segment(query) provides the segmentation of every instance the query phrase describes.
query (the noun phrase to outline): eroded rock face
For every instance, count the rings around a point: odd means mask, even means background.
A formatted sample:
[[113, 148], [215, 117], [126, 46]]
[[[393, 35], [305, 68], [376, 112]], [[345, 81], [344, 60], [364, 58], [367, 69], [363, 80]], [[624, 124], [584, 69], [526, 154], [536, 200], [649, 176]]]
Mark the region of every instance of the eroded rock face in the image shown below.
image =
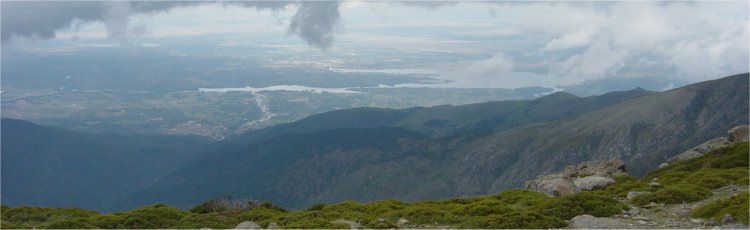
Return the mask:
[[541, 192], [554, 197], [569, 195], [576, 193], [583, 190], [592, 190], [596, 188], [606, 187], [611, 184], [615, 183], [614, 177], [627, 174], [625, 164], [620, 160], [614, 160], [610, 161], [593, 161], [585, 162], [575, 166], [567, 166], [564, 171], [560, 173], [547, 174], [539, 176], [533, 180], [527, 181], [525, 184], [527, 190]]

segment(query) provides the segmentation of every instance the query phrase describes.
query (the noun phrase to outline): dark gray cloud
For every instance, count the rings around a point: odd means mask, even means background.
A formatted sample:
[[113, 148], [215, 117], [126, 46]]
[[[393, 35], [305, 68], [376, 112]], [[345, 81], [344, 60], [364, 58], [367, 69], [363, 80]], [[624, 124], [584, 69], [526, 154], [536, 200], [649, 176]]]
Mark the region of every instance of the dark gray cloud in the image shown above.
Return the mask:
[[291, 21], [289, 27], [289, 33], [294, 34], [305, 40], [310, 45], [326, 49], [330, 46], [334, 39], [334, 34], [340, 22], [339, 6], [339, 2], [303, 2]]
[[335, 29], [340, 23], [339, 2], [280, 1], [161, 1], [157, 2], [145, 1], [131, 1], [127, 2], [109, 1], [86, 1], [76, 2], [48, 1], [1, 1], [0, 14], [2, 19], [1, 30], [3, 43], [22, 37], [42, 39], [54, 38], [56, 30], [69, 27], [75, 22], [101, 21], [105, 23], [110, 38], [123, 44], [127, 43], [128, 27], [128, 17], [134, 13], [151, 14], [168, 11], [174, 8], [205, 4], [212, 4], [235, 5], [249, 8], [277, 10], [291, 4], [299, 5], [299, 9], [292, 20], [289, 29], [290, 33], [298, 36], [306, 41], [309, 45], [323, 49], [330, 47], [333, 40]]

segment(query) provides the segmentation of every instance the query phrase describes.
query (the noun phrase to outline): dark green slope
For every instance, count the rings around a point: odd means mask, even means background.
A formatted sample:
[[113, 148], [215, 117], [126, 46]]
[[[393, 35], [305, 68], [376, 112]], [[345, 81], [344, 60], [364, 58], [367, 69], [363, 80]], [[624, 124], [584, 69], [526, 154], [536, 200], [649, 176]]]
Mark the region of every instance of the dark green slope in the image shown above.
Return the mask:
[[210, 142], [201, 138], [195, 137], [133, 136], [102, 134], [89, 134], [42, 126], [19, 120], [9, 119], [2, 119], [1, 127], [2, 177], [2, 203], [8, 205], [25, 205], [63, 207], [78, 207], [97, 210], [108, 210], [112, 202], [148, 186], [154, 179], [173, 170], [193, 156]]
[[[285, 190], [279, 191], [273, 186], [286, 182], [280, 175], [297, 169], [296, 164], [306, 164], [310, 158], [326, 153], [336, 153], [367, 149], [369, 154], [360, 155], [353, 159], [373, 157], [382, 160], [400, 157], [399, 155], [384, 155], [379, 153], [392, 153], [403, 147], [404, 141], [425, 139], [424, 135], [399, 128], [381, 127], [368, 129], [352, 129], [346, 128], [298, 134], [284, 134], [261, 143], [244, 146], [224, 146], [203, 157], [196, 160], [190, 165], [164, 178], [159, 179], [154, 186], [118, 205], [118, 209], [128, 208], [156, 202], [163, 202], [184, 208], [190, 207], [201, 201], [222, 196], [251, 197], [255, 199], [270, 200], [285, 204], [298, 204], [305, 201], [309, 191], [316, 188], [309, 187], [299, 190]], [[298, 179], [301, 183], [315, 186], [313, 182], [329, 181], [342, 171], [336, 168], [319, 168], [324, 171], [325, 175], [301, 174]], [[350, 162], [350, 166], [355, 166], [359, 162]]]

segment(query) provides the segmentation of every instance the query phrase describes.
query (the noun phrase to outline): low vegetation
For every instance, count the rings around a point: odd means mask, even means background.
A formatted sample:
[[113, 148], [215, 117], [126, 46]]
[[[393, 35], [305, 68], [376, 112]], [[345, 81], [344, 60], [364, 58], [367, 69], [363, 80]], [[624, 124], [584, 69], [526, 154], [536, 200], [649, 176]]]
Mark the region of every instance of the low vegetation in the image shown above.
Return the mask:
[[724, 215], [729, 214], [738, 221], [746, 225], [748, 225], [750, 221], [750, 217], [749, 212], [750, 208], [748, 204], [750, 203], [749, 198], [750, 195], [747, 191], [728, 198], [722, 199], [707, 203], [693, 210], [690, 217], [712, 219], [718, 223], [719, 223]]
[[[186, 211], [161, 204], [152, 205], [129, 211], [104, 214], [87, 210], [71, 208], [12, 207], [2, 206], [1, 229], [24, 228], [165, 228], [194, 229], [207, 227], [216, 229], [231, 228], [244, 221], [253, 221], [265, 228], [273, 224], [281, 228], [326, 228], [331, 229], [350, 228], [347, 224], [336, 220], [347, 220], [357, 222], [364, 228], [382, 229], [403, 227], [398, 225], [400, 219], [408, 219], [410, 228], [430, 227], [475, 228], [560, 228], [568, 226], [566, 221], [578, 215], [587, 214], [599, 217], [612, 216], [628, 209], [628, 204], [645, 205], [652, 202], [670, 204], [703, 200], [712, 195], [712, 190], [731, 185], [748, 186], [748, 144], [744, 143], [712, 152], [702, 157], [674, 164], [658, 169], [641, 179], [627, 176], [618, 177], [614, 185], [591, 192], [580, 192], [573, 195], [555, 198], [540, 193], [523, 190], [509, 190], [495, 195], [441, 200], [430, 200], [408, 203], [392, 199], [366, 203], [347, 201], [334, 204], [315, 204], [304, 210], [289, 211], [272, 203], [225, 198], [208, 201]], [[744, 192], [726, 199], [715, 200], [693, 210], [691, 216], [695, 218], [712, 218], [718, 221], [726, 214], [730, 214], [741, 223], [748, 224], [748, 193]], [[630, 200], [624, 199], [630, 191], [641, 191], [650, 192]]]

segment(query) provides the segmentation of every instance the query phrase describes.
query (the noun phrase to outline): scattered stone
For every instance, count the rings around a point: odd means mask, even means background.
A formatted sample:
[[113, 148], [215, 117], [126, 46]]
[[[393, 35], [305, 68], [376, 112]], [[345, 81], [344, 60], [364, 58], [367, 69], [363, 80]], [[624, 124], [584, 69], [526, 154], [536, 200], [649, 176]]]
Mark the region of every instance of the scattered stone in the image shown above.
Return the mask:
[[648, 185], [652, 187], [661, 187], [661, 184], [657, 182], [650, 182]]
[[200, 228], [200, 230], [213, 230], [210, 228]]
[[701, 225], [705, 222], [701, 219], [690, 219], [691, 223]]
[[262, 229], [259, 225], [254, 222], [250, 221], [244, 221], [237, 225], [234, 229]]
[[632, 192], [628, 192], [626, 196], [628, 200], [630, 200], [638, 196], [650, 193], [651, 192], [637, 191], [630, 191]]
[[581, 190], [592, 190], [596, 188], [602, 188], [615, 183], [615, 180], [608, 178], [600, 176], [586, 176], [588, 177], [578, 178], [574, 179], [573, 182], [576, 187]]
[[409, 222], [407, 219], [401, 218], [396, 222], [398, 223], [396, 223], [399, 228], [405, 227]]
[[627, 214], [628, 214], [632, 216], [635, 216], [641, 213], [640, 209], [639, 209], [636, 207], [631, 207], [627, 212], [626, 210]]
[[673, 221], [668, 221], [665, 223], [667, 227], [678, 227], [681, 225], [677, 222]]
[[278, 229], [279, 227], [277, 222], [272, 222], [268, 225], [267, 229]]
[[340, 219], [339, 220], [331, 221], [331, 223], [336, 224], [344, 224], [349, 225], [350, 229], [357, 229], [361, 228], [361, 225], [358, 223], [353, 221]]
[[640, 216], [633, 216], [634, 221], [635, 220], [639, 220], [648, 221], [651, 219], [649, 218], [644, 216], [638, 215]]
[[723, 225], [731, 224], [735, 222], [735, 218], [730, 214], [725, 214], [722, 218], [720, 223]]
[[670, 164], [668, 163], [663, 163], [659, 165], [658, 168], [663, 168], [668, 166]]
[[728, 225], [724, 225], [716, 228], [721, 229], [750, 229], [750, 226], [739, 224], [730, 224]]
[[580, 215], [571, 219], [569, 227], [573, 229], [605, 229], [622, 228], [626, 228], [627, 224], [621, 222], [616, 219], [603, 217], [598, 218], [590, 215]]
[[657, 207], [660, 205], [654, 202], [650, 202], [650, 203], [645, 206], [648, 207]]
[[638, 223], [644, 225], [648, 224], [647, 223], [647, 222], [643, 220], [639, 220]]

